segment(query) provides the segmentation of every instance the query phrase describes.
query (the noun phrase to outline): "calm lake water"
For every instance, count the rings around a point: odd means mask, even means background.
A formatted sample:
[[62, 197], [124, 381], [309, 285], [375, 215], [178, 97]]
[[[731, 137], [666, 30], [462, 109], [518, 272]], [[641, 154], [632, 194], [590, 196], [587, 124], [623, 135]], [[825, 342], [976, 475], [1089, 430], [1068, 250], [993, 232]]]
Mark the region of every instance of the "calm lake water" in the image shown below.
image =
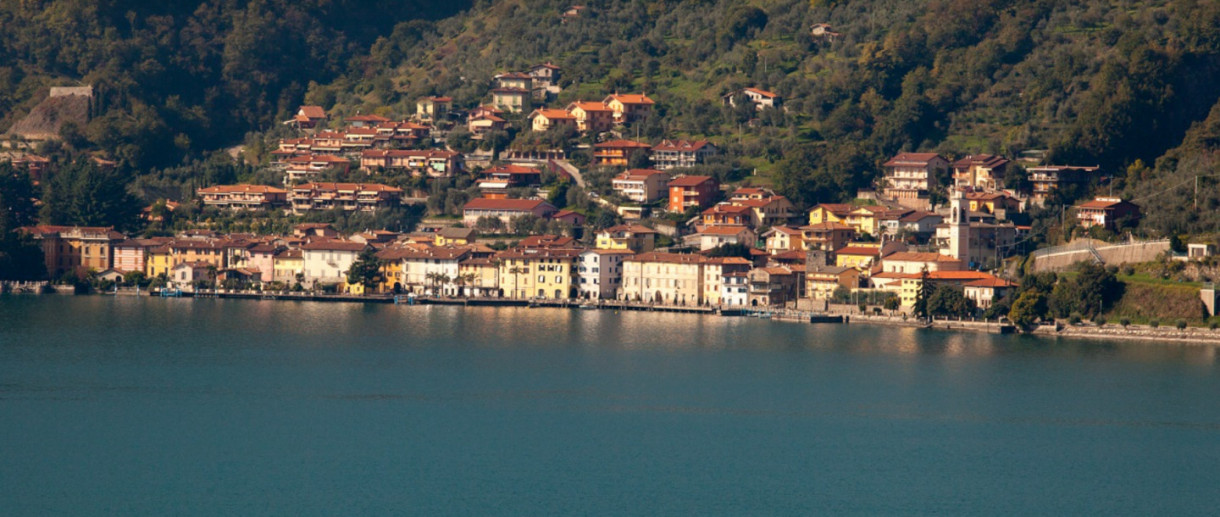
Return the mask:
[[1040, 339], [839, 325], [807, 325], [710, 316], [533, 309], [383, 306], [286, 302], [50, 296], [0, 297], [0, 515], [548, 515], [565, 514], [723, 515], [794, 514], [1214, 514], [1220, 501], [1220, 376], [1214, 347]]

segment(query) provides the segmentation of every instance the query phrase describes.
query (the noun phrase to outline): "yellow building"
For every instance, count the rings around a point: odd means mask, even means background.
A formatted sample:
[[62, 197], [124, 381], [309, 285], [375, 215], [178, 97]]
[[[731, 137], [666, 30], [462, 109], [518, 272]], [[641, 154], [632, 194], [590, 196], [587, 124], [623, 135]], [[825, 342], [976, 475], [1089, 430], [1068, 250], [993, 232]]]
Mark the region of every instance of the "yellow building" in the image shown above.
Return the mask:
[[113, 244], [124, 240], [124, 236], [114, 231], [109, 227], [79, 227], [40, 225], [30, 230], [34, 238], [41, 241], [48, 276], [56, 277], [69, 272], [82, 275], [91, 270], [100, 272], [111, 268], [113, 263], [111, 248]]
[[836, 251], [835, 256], [836, 261], [835, 265], [839, 267], [849, 267], [864, 271], [879, 263], [881, 256], [881, 249], [879, 244], [867, 243], [851, 243], [849, 246]]
[[273, 263], [273, 281], [282, 282], [291, 287], [297, 282], [297, 276], [304, 274], [304, 265], [303, 252], [299, 249], [293, 249], [291, 250], [284, 250], [274, 256]]
[[[997, 278], [988, 273], [977, 271], [934, 271], [926, 273], [929, 282], [935, 284], [947, 284], [960, 286], [980, 280], [991, 280]], [[900, 293], [900, 299], [902, 307], [913, 307], [923, 282], [923, 272], [911, 274], [903, 274], [902, 279], [902, 285]]]
[[573, 265], [581, 250], [568, 249], [520, 248], [503, 252], [497, 255], [499, 283], [506, 297], [521, 298], [567, 299], [576, 297], [573, 281]]
[[470, 258], [459, 263], [459, 275], [463, 280], [463, 288], [465, 296], [500, 296], [499, 273], [499, 266], [496, 260], [491, 258]]
[[597, 234], [596, 249], [623, 250], [629, 250], [638, 253], [646, 252], [654, 250], [656, 231], [645, 226], [633, 224], [623, 224], [604, 229]]
[[847, 225], [853, 227], [858, 233], [866, 233], [870, 235], [878, 235], [880, 227], [881, 217], [888, 209], [882, 206], [864, 206], [856, 209], [850, 212], [844, 222]]
[[400, 257], [394, 253], [398, 250], [391, 248], [378, 251], [376, 255], [381, 262], [380, 273], [381, 275], [379, 284], [376, 289], [379, 294], [396, 293], [396, 287], [401, 291], [405, 284], [402, 282], [403, 262]]
[[807, 267], [806, 274], [806, 297], [820, 299], [829, 299], [839, 287], [854, 289], [858, 287], [859, 271], [852, 267], [824, 266]]
[[224, 241], [212, 239], [180, 239], [169, 243], [171, 255], [171, 268], [183, 263], [204, 262], [214, 267], [218, 270], [222, 270], [227, 267]]
[[444, 228], [437, 232], [434, 241], [435, 246], [464, 246], [474, 242], [475, 230], [471, 228], [465, 228], [449, 227]]
[[809, 218], [809, 225], [815, 225], [828, 222], [843, 222], [854, 207], [849, 204], [840, 204], [824, 203], [816, 206], [810, 211]]
[[168, 278], [170, 271], [173, 266], [171, 255], [170, 247], [167, 245], [148, 249], [146, 260], [146, 269], [145, 273], [149, 278], [153, 278], [163, 274]]
[[622, 287], [625, 298], [631, 301], [640, 301], [650, 303], [681, 305], [701, 305], [704, 301], [704, 266], [708, 259], [702, 255], [651, 252], [624, 259]]

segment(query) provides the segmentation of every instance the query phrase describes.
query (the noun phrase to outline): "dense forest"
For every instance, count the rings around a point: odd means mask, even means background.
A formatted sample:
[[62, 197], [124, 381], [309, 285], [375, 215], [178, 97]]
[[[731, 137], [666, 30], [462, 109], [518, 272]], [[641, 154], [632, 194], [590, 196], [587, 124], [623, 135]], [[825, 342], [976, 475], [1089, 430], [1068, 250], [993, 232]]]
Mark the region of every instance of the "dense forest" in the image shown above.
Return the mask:
[[[1014, 157], [1027, 150], [1048, 150], [1050, 162], [1102, 166], [1110, 180], [1093, 187], [1133, 198], [1149, 214], [1140, 230], [1151, 233], [1220, 231], [1220, 161], [1214, 160], [1220, 135], [1220, 2], [1201, 0], [925, 0], [589, 1], [578, 17], [562, 18], [570, 0], [517, 0], [438, 3], [406, 0], [368, 4], [352, 1], [224, 1], [157, 4], [47, 0], [0, 5], [0, 54], [13, 57], [0, 65], [0, 126], [16, 119], [54, 84], [95, 83], [102, 94], [102, 116], [64, 136], [67, 149], [100, 149], [121, 160], [131, 175], [186, 179], [241, 167], [217, 166], [213, 150], [256, 140], [302, 103], [319, 104], [339, 117], [363, 111], [405, 117], [421, 95], [444, 94], [466, 107], [485, 101], [492, 75], [550, 61], [564, 68], [558, 105], [577, 99], [596, 99], [615, 91], [644, 91], [658, 101], [658, 116], [627, 130], [640, 138], [707, 137], [725, 149], [727, 167], [754, 171], [802, 206], [845, 199], [875, 182], [885, 159], [902, 150], [935, 150], [951, 157], [984, 151]], [[722, 107], [721, 95], [746, 85], [782, 94], [785, 108], [761, 116]], [[810, 27], [828, 23], [837, 37], [815, 37]]]

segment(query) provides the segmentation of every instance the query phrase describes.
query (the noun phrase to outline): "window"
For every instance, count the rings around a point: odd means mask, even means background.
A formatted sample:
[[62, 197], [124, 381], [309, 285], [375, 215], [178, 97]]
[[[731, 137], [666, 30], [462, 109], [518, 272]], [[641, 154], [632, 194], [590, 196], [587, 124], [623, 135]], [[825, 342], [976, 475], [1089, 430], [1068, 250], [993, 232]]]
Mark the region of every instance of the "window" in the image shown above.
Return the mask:
[[545, 275], [539, 275], [538, 278], [538, 283], [544, 283], [545, 281]]

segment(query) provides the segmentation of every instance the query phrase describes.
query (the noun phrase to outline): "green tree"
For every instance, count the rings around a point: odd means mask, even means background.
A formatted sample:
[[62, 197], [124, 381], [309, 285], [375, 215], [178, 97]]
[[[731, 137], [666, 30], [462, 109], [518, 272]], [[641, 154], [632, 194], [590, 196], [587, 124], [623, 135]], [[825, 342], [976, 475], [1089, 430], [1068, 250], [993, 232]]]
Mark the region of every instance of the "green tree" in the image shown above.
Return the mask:
[[943, 284], [937, 286], [928, 298], [927, 311], [934, 316], [944, 316], [967, 317], [971, 316], [976, 308], [974, 301], [966, 298], [961, 291], [952, 286]]
[[112, 227], [123, 229], [133, 228], [137, 221], [137, 216], [141, 209], [141, 203], [126, 190], [127, 180], [116, 168], [112, 169], [99, 167], [89, 159], [80, 158], [56, 170], [47, 184], [40, 213], [42, 222], [46, 224]]
[[8, 162], [0, 162], [0, 280], [42, 280], [46, 275], [43, 252], [37, 241], [19, 229], [34, 224], [34, 191], [27, 173], [15, 168]]
[[1027, 328], [1045, 316], [1047, 311], [1046, 302], [1046, 297], [1040, 291], [1034, 290], [1030, 290], [1022, 293], [1013, 304], [1008, 316], [1009, 320], [1019, 326]]
[[362, 285], [367, 291], [372, 289], [381, 281], [381, 274], [382, 260], [378, 258], [374, 249], [370, 247], [361, 252], [357, 258], [352, 264], [347, 273], [347, 283], [354, 285]]
[[920, 277], [920, 283], [917, 289], [916, 296], [913, 307], [913, 311], [916, 316], [923, 318], [929, 317], [929, 299], [932, 293], [932, 287], [926, 267], [921, 270]]

